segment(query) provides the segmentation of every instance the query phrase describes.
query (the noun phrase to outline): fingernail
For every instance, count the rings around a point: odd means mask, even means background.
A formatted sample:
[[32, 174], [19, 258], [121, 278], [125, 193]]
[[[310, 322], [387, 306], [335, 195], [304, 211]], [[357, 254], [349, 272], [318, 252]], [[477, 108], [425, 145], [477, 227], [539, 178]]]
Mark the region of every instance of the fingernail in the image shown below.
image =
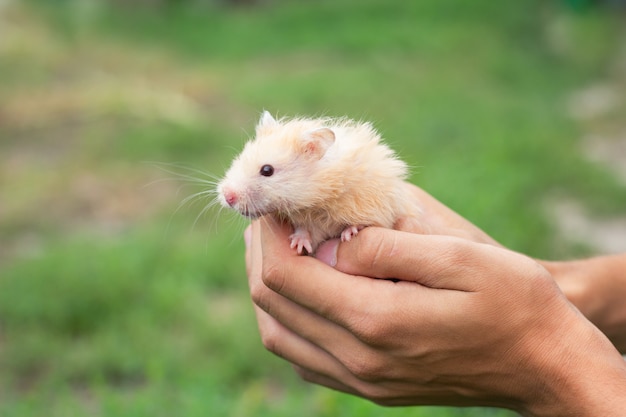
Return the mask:
[[244, 236], [244, 242], [247, 249], [250, 246], [252, 238], [252, 226], [250, 225], [245, 229], [244, 233], [243, 238]]
[[319, 246], [314, 256], [321, 261], [332, 267], [335, 267], [337, 263], [337, 254], [338, 248], [340, 241], [339, 239], [333, 239], [326, 242]]

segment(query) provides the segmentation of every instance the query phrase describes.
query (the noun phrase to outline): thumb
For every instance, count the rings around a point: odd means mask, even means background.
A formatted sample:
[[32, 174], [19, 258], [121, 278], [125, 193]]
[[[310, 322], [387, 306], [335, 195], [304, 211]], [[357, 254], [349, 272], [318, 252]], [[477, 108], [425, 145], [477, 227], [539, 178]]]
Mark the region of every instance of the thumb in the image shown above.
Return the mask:
[[337, 263], [337, 252], [340, 241], [339, 237], [335, 239], [331, 239], [325, 242], [319, 246], [315, 253], [315, 257], [330, 266], [335, 267]]
[[480, 273], [484, 256], [482, 245], [450, 236], [422, 235], [375, 227], [368, 227], [361, 231], [352, 241], [339, 244], [336, 250], [336, 260], [335, 269], [348, 274], [384, 279], [395, 279], [414, 282], [427, 287], [463, 291], [474, 291], [480, 287]]

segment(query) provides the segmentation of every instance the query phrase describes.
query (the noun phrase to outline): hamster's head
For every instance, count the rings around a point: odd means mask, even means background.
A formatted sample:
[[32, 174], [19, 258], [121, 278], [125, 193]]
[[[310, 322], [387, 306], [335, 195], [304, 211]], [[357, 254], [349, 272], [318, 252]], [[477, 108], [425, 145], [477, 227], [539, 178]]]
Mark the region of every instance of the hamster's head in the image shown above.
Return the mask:
[[264, 112], [256, 128], [256, 137], [245, 145], [244, 149], [234, 161], [217, 187], [218, 198], [223, 206], [232, 208], [247, 217], [255, 218], [270, 213], [277, 212], [289, 216], [290, 212], [301, 210], [314, 205], [320, 197], [312, 183], [311, 178], [318, 168], [320, 161], [335, 141], [335, 136], [332, 130], [310, 120], [277, 121], [268, 112]]

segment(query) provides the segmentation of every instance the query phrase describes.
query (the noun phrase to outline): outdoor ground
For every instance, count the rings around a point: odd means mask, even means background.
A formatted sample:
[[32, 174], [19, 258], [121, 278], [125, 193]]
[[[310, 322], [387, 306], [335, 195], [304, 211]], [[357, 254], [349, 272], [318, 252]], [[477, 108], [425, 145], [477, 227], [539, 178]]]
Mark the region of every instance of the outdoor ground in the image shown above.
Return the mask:
[[132, 3], [112, 0], [2, 1], [0, 8], [0, 416], [316, 416], [509, 416], [509, 411], [426, 407], [388, 409], [299, 381], [288, 365], [265, 351], [260, 342], [246, 284], [241, 234], [246, 222], [231, 213], [204, 208], [213, 198], [211, 194], [185, 201], [190, 195], [207, 190], [250, 136], [262, 108], [279, 115], [343, 115], [371, 120], [391, 145], [413, 168], [412, 180], [511, 248], [540, 258], [565, 258], [626, 249], [626, 37], [623, 12], [596, 6], [573, 9], [557, 1], [495, 2], [342, 0], [302, 1], [270, 0], [234, 7], [227, 2], [146, 0]]

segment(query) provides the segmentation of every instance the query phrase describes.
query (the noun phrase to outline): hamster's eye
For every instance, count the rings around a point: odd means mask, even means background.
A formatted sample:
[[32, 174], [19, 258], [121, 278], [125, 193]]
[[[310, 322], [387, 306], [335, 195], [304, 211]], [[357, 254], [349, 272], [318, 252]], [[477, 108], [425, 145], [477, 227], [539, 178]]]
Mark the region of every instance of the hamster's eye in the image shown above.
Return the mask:
[[266, 164], [267, 165], [263, 165], [260, 170], [260, 174], [263, 176], [269, 177], [272, 176], [274, 172], [274, 168], [270, 165]]

